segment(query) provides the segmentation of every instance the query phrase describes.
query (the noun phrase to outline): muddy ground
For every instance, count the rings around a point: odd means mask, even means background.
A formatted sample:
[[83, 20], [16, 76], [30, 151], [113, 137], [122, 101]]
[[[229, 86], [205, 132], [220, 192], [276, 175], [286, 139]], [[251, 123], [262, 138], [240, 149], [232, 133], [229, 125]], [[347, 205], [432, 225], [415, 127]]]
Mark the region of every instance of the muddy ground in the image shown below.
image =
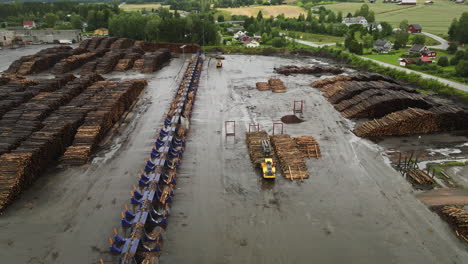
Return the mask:
[[[222, 69], [216, 69], [214, 60], [206, 60], [193, 115], [189, 139], [178, 179], [177, 189], [160, 263], [342, 263], [346, 262], [367, 263], [465, 263], [468, 256], [465, 245], [458, 241], [446, 223], [415, 198], [414, 188], [390, 166], [387, 158], [382, 156], [384, 149], [372, 142], [357, 137], [349, 131], [351, 123], [340, 115], [310, 83], [319, 77], [305, 75], [281, 77], [289, 91], [283, 94], [256, 91], [255, 83], [276, 76], [272, 68], [288, 64], [319, 63], [311, 58], [286, 58], [240, 55], [228, 55]], [[123, 205], [129, 202], [129, 192], [137, 180], [136, 175], [144, 163], [176, 86], [176, 77], [180, 76], [183, 58], [171, 60], [171, 64], [152, 76], [151, 82], [127, 120], [88, 166], [50, 169], [0, 217], [0, 256], [8, 263], [97, 263], [102, 256], [107, 262], [113, 259], [108, 253], [108, 238], [112, 233], [112, 228], [118, 226]], [[322, 158], [307, 161], [311, 176], [308, 180], [292, 182], [280, 177], [274, 182], [264, 182], [252, 167], [248, 156], [244, 135], [249, 123], [259, 123], [261, 128], [271, 133], [272, 122], [279, 121], [282, 116], [292, 113], [293, 100], [305, 100], [304, 123], [285, 125], [285, 132], [293, 136], [314, 135], [321, 146]], [[225, 120], [236, 120], [237, 136], [225, 138], [224, 124]], [[131, 72], [108, 76], [117, 79], [135, 77]]]

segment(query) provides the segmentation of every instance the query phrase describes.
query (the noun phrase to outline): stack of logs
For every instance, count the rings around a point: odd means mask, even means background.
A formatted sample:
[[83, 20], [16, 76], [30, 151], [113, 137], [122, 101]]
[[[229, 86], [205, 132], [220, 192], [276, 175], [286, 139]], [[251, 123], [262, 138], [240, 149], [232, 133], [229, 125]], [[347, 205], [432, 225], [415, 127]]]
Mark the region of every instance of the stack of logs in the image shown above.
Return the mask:
[[150, 54], [145, 54], [143, 57], [143, 63], [141, 71], [143, 73], [150, 73], [155, 71], [159, 69], [165, 63], [170, 60], [171, 56], [171, 55], [168, 49], [162, 49]]
[[99, 74], [104, 74], [108, 73], [112, 71], [119, 61], [119, 60], [123, 58], [125, 54], [125, 50], [112, 50], [108, 52], [103, 56], [103, 57], [99, 59], [96, 65], [96, 72]]
[[261, 141], [264, 140], [269, 141], [269, 137], [266, 131], [259, 131], [257, 132], [247, 132], [246, 135], [246, 141], [250, 157], [251, 160], [254, 166], [255, 167], [259, 167], [260, 165], [264, 160], [264, 153], [263, 153]]
[[301, 136], [299, 137], [295, 137], [293, 138], [296, 144], [297, 144], [297, 148], [301, 151], [304, 158], [309, 158], [313, 157], [317, 158], [321, 157], [320, 147], [318, 143], [313, 136]]
[[257, 89], [261, 91], [265, 91], [270, 90], [273, 92], [279, 93], [283, 93], [287, 91], [287, 90], [282, 80], [280, 79], [274, 78], [272, 78], [267, 81], [269, 82], [257, 82], [256, 85]]
[[72, 146], [68, 147], [63, 157], [64, 161], [69, 164], [83, 164], [87, 162], [91, 153], [103, 136], [120, 118], [124, 112], [128, 110], [143, 89], [147, 84], [146, 80], [136, 79], [137, 80], [125, 81], [119, 84], [110, 82], [101, 82], [96, 84], [105, 86], [103, 96], [105, 99], [97, 106], [95, 110], [88, 113], [83, 123], [78, 129]]
[[277, 156], [280, 162], [280, 166], [282, 170], [284, 177], [290, 179], [304, 179], [309, 178], [309, 173], [303, 157], [303, 153], [299, 150], [293, 138], [286, 134], [282, 134], [278, 135], [272, 135], [270, 138], [271, 141]]
[[406, 171], [406, 176], [409, 177], [411, 182], [420, 187], [432, 187], [435, 183], [434, 179], [428, 174], [422, 170], [421, 170], [417, 168], [409, 168], [407, 172]]
[[339, 68], [340, 67], [324, 66], [304, 66], [300, 67], [293, 65], [286, 65], [288, 66], [284, 66], [274, 69], [277, 73], [286, 75], [299, 73], [302, 74], [319, 74], [324, 73], [339, 74], [343, 73], [343, 69]]
[[80, 67], [84, 64], [94, 59], [99, 56], [99, 53], [95, 52], [89, 52], [81, 54], [72, 56], [71, 56], [62, 60], [58, 63], [56, 64], [52, 70], [52, 72], [58, 74], [62, 74], [76, 69]]
[[436, 212], [437, 211], [441, 217], [451, 225], [455, 232], [458, 237], [465, 242], [468, 242], [468, 211], [463, 209], [452, 206], [446, 205], [441, 208], [437, 208]]
[[365, 137], [406, 135], [418, 133], [429, 133], [443, 131], [468, 129], [468, 111], [456, 106], [443, 105], [409, 87], [403, 86], [388, 77], [374, 74], [359, 74], [347, 76], [339, 76], [314, 82], [312, 86], [318, 88], [323, 92], [323, 96], [327, 98], [345, 118], [355, 118], [366, 117], [380, 119], [366, 121], [357, 126], [354, 131], [359, 136]]
[[122, 72], [127, 70], [133, 67], [134, 63], [136, 60], [141, 58], [144, 53], [144, 51], [140, 48], [133, 48], [126, 52], [125, 51], [125, 55], [122, 60], [121, 58], [113, 70], [117, 71]]

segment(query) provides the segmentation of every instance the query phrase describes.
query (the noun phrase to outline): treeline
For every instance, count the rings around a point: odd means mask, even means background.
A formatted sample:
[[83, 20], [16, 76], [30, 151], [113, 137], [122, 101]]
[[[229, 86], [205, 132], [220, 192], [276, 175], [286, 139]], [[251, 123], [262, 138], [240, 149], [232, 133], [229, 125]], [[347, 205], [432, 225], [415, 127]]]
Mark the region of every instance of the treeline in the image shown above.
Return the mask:
[[202, 45], [211, 45], [218, 44], [219, 40], [218, 30], [214, 22], [214, 18], [208, 14], [191, 14], [185, 17], [181, 17], [176, 13], [170, 13], [168, 9], [162, 8], [158, 10], [157, 14], [145, 15], [135, 12], [129, 13], [125, 12], [112, 16], [109, 21], [109, 33], [111, 36], [132, 38], [132, 39], [163, 42], [194, 43]]
[[117, 4], [86, 4], [75, 2], [63, 1], [61, 2], [46, 3], [38, 2], [26, 2], [0, 3], [0, 24], [2, 27], [9, 26], [22, 26], [23, 20], [31, 20], [35, 21], [39, 28], [44, 27], [56, 27], [60, 29], [70, 29], [72, 28], [81, 29], [83, 22], [87, 22], [88, 26], [87, 30], [93, 30], [102, 27], [107, 27], [109, 18], [113, 14], [120, 13]]
[[456, 18], [453, 20], [448, 32], [449, 40], [454, 41], [456, 41], [462, 43], [468, 43], [468, 12], [464, 12], [458, 20]]

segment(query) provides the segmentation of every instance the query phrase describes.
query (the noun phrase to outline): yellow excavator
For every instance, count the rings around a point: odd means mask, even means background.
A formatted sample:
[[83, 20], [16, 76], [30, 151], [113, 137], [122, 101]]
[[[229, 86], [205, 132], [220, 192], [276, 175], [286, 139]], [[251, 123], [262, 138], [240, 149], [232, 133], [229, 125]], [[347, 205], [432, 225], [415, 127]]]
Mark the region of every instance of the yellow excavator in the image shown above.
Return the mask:
[[221, 59], [218, 59], [216, 63], [216, 68], [222, 68], [222, 64], [223, 66]]
[[269, 141], [267, 140], [262, 140], [261, 142], [262, 146], [262, 150], [264, 155], [264, 159], [262, 163], [261, 164], [262, 171], [262, 175], [264, 179], [275, 179], [276, 177], [276, 165], [273, 161], [272, 154], [272, 149]]

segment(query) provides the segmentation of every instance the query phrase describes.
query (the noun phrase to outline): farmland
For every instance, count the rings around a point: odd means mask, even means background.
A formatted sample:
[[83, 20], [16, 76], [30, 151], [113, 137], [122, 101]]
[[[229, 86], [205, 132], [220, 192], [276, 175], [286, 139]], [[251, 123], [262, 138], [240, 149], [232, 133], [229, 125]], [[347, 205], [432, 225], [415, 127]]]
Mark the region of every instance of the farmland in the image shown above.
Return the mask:
[[[447, 0], [440, 0], [431, 5], [424, 5], [421, 0], [419, 5], [413, 6], [399, 6], [395, 4], [385, 4], [381, 2], [373, 4], [369, 4], [371, 10], [375, 12], [377, 21], [384, 21], [388, 22], [394, 26], [397, 26], [402, 20], [407, 19], [411, 23], [417, 23], [422, 25], [424, 31], [440, 35], [447, 34], [447, 30], [454, 17], [459, 17], [464, 12], [468, 12], [468, 5], [459, 5]], [[345, 17], [348, 12], [353, 13], [364, 3], [339, 3], [335, 4], [325, 5], [326, 8], [336, 12], [341, 11]]]
[[252, 6], [237, 8], [218, 8], [218, 10], [229, 12], [232, 15], [256, 16], [261, 9], [263, 17], [267, 18], [271, 16], [275, 17], [283, 13], [285, 17], [297, 17], [301, 14], [306, 15], [306, 11], [302, 8], [297, 6], [283, 5], [276, 6]]
[[119, 7], [122, 9], [126, 11], [134, 11], [146, 9], [146, 10], [157, 9], [161, 7], [169, 8], [169, 6], [164, 6], [159, 3], [147, 3], [143, 4], [123, 4]]

